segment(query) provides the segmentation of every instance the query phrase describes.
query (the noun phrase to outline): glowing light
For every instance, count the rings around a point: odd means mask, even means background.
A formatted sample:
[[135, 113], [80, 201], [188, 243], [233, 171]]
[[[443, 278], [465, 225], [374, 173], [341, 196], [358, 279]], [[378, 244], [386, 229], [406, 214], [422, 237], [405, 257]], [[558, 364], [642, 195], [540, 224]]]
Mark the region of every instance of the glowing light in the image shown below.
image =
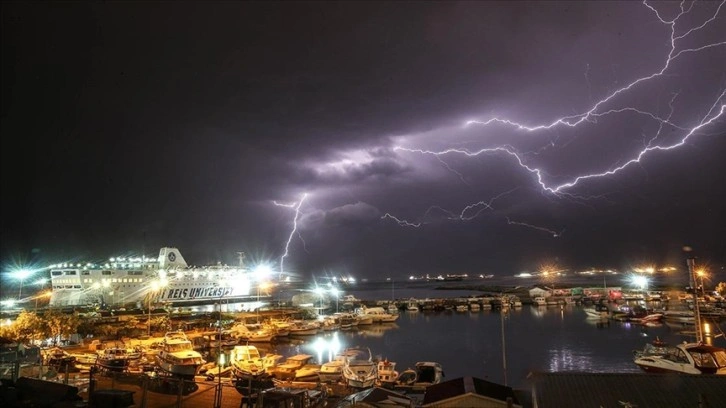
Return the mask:
[[261, 281], [265, 279], [271, 275], [273, 271], [269, 264], [260, 264], [254, 268], [253, 273], [257, 281]]
[[643, 275], [635, 275], [631, 277], [631, 283], [638, 287], [642, 290], [646, 288], [648, 285], [649, 281], [647, 277]]

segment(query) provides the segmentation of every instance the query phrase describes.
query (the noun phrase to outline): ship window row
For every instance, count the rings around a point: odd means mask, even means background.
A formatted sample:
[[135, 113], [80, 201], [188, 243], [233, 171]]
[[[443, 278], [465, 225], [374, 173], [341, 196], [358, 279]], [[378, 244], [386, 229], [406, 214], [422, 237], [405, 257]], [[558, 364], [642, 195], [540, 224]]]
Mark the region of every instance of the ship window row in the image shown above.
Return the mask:
[[59, 284], [74, 283], [78, 282], [78, 279], [55, 279], [54, 278], [53, 283]]
[[[114, 278], [110, 280], [110, 282], [115, 283], [133, 283], [142, 282], [145, 280], [142, 278]], [[92, 283], [96, 280], [89, 278], [83, 279], [84, 284], [85, 283]]]

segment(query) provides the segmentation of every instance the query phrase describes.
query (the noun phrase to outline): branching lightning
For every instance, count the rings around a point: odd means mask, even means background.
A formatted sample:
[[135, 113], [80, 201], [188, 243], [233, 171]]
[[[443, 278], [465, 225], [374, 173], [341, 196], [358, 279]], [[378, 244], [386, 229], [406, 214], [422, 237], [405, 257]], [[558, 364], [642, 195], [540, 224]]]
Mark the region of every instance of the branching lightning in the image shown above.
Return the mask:
[[[674, 106], [678, 93], [674, 94], [669, 104], [670, 111], [667, 117], [630, 106], [612, 107], [605, 107], [642, 84], [663, 76], [669, 69], [674, 61], [691, 54], [704, 52], [717, 47], [726, 46], [726, 40], [684, 48], [681, 42], [694, 33], [705, 28], [715, 21], [726, 1], [721, 1], [715, 11], [699, 25], [691, 27], [680, 27], [679, 20], [693, 9], [695, 2], [691, 2], [686, 8], [684, 0], [680, 4], [680, 12], [672, 19], [665, 19], [657, 9], [644, 0], [643, 4], [654, 13], [659, 22], [670, 28], [669, 50], [664, 62], [657, 70], [649, 74], [635, 79], [608, 94], [593, 104], [584, 112], [558, 118], [548, 123], [532, 125], [507, 118], [494, 117], [484, 120], [468, 120], [464, 126], [475, 125], [485, 127], [496, 124], [512, 127], [517, 131], [534, 132], [549, 130], [561, 126], [574, 128], [584, 123], [596, 123], [598, 118], [611, 115], [632, 114], [643, 116], [658, 123], [657, 131], [650, 136], [644, 136], [642, 149], [632, 154], [627, 160], [607, 169], [590, 173], [572, 176], [570, 180], [559, 184], [546, 180], [546, 170], [527, 163], [525, 155], [509, 144], [487, 147], [476, 150], [454, 147], [437, 150], [415, 147], [394, 146], [394, 151], [431, 155], [444, 164], [452, 172], [452, 167], [442, 160], [443, 156], [451, 154], [475, 157], [493, 154], [509, 156], [521, 168], [533, 175], [542, 192], [558, 197], [580, 197], [568, 191], [582, 182], [612, 176], [636, 164], [640, 164], [642, 159], [652, 153], [673, 150], [683, 146], [692, 136], [703, 133], [705, 129], [723, 117], [726, 110], [726, 90], [722, 90], [707, 112], [701, 115], [695, 123], [687, 126], [673, 122]], [[491, 202], [480, 201], [465, 207], [458, 216], [448, 218], [465, 221], [473, 219], [486, 209], [491, 209]], [[558, 238], [562, 232], [507, 219], [508, 224], [524, 226], [549, 233]], [[682, 132], [681, 137], [662, 143], [659, 139], [664, 128]], [[420, 227], [422, 223], [413, 223], [396, 217], [388, 213], [381, 217], [393, 219], [401, 226]], [[590, 68], [588, 64], [585, 76], [589, 86], [589, 72]], [[460, 179], [464, 181], [463, 174], [454, 171]], [[475, 208], [480, 208], [474, 214], [466, 215]], [[427, 212], [434, 208], [441, 208], [433, 205]]]
[[[282, 277], [284, 270], [284, 260], [289, 254], [289, 247], [293, 237], [297, 234], [302, 241], [302, 238], [297, 230], [300, 213], [300, 209], [303, 203], [307, 197], [307, 193], [304, 193], [301, 198], [299, 202], [295, 203], [288, 204], [280, 203], [273, 201], [273, 205], [289, 208], [295, 208], [295, 216], [293, 222], [293, 227], [289, 235], [285, 245], [285, 249], [283, 254], [280, 260], [280, 269], [279, 276]], [[302, 244], [306, 245], [305, 244], [304, 239]]]

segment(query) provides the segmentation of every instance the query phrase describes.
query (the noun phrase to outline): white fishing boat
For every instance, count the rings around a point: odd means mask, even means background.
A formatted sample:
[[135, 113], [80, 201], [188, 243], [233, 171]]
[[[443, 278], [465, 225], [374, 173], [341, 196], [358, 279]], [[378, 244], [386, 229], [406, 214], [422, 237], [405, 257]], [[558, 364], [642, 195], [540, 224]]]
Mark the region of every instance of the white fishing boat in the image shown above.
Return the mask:
[[287, 358], [284, 362], [268, 370], [274, 376], [279, 379], [288, 380], [292, 380], [296, 378], [296, 372], [311, 362], [313, 358], [313, 356], [305, 354], [299, 354]]
[[204, 361], [200, 353], [194, 350], [192, 344], [187, 338], [183, 331], [166, 332], [162, 342], [161, 349], [156, 355], [156, 362], [159, 368], [170, 374], [179, 376], [190, 377], [196, 375]]
[[239, 342], [271, 342], [275, 337], [275, 333], [267, 329], [263, 329], [251, 330], [244, 324], [235, 324], [230, 330], [231, 335]]
[[230, 363], [235, 377], [242, 380], [257, 379], [267, 375], [267, 370], [265, 366], [264, 361], [256, 347], [252, 345], [239, 345], [234, 347], [230, 355]]
[[103, 369], [111, 371], [126, 371], [131, 364], [141, 359], [142, 353], [140, 349], [132, 349], [121, 346], [107, 348], [97, 352], [98, 356], [95, 362], [95, 365]]
[[372, 318], [373, 323], [386, 323], [395, 322], [399, 318], [400, 314], [393, 314], [389, 313], [382, 307], [371, 307], [369, 308], [364, 306], [357, 310], [357, 314], [361, 314]]
[[350, 356], [347, 361], [343, 370], [343, 377], [347, 385], [352, 388], [369, 388], [374, 386], [378, 378], [377, 367], [376, 363], [372, 361], [370, 350], [356, 349], [349, 349]]
[[238, 343], [238, 339], [231, 330], [225, 330], [221, 332], [215, 332], [208, 335], [208, 344], [209, 348], [215, 349], [222, 348], [227, 349], [235, 347]]
[[343, 355], [337, 355], [334, 359], [321, 365], [318, 376], [320, 382], [324, 382], [332, 383], [337, 382], [341, 380], [344, 367], [348, 359]]
[[381, 386], [389, 388], [393, 387], [396, 383], [399, 376], [399, 372], [395, 370], [396, 363], [392, 362], [387, 359], [378, 362], [377, 368], [378, 378], [378, 382]]
[[545, 306], [547, 305], [547, 301], [545, 297], [538, 296], [533, 298], [533, 305], [536, 306]]
[[610, 311], [607, 305], [597, 303], [591, 307], [587, 307], [583, 309], [586, 314], [588, 319], [608, 319], [610, 316]]

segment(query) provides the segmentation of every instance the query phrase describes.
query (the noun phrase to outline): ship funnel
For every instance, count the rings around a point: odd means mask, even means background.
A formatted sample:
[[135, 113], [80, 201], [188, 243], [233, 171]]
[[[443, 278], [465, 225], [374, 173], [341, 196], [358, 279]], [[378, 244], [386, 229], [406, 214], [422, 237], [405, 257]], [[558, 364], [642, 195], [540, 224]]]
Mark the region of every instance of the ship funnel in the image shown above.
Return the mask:
[[165, 247], [166, 248], [161, 248], [158, 259], [159, 263], [159, 267], [162, 269], [183, 268], [187, 268], [188, 266], [184, 259], [177, 248], [173, 248]]

